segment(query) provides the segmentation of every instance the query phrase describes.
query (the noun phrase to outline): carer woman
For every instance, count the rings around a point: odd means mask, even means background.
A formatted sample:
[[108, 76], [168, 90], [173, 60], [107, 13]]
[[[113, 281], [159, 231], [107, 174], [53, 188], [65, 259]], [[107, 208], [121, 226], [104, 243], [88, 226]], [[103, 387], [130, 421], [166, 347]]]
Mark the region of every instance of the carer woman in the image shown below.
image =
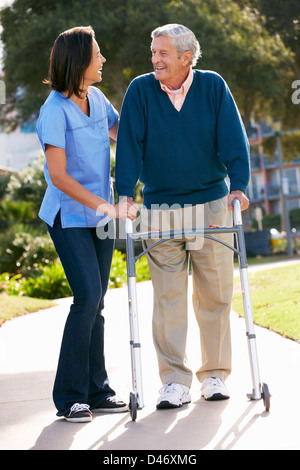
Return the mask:
[[110, 137], [117, 139], [118, 113], [101, 91], [91, 84], [102, 81], [102, 69], [106, 60], [101, 53], [92, 27], [74, 27], [60, 34], [53, 45], [50, 58], [49, 76], [46, 82], [52, 90], [41, 109], [37, 125], [37, 132], [45, 154], [45, 178], [48, 185], [40, 210], [39, 215], [45, 222], [62, 264], [74, 297], [65, 326], [53, 392], [53, 399], [57, 409], [57, 414], [72, 422], [92, 421], [92, 412], [119, 412], [128, 410], [127, 405], [117, 397], [114, 390], [110, 387], [105, 365], [104, 350], [104, 318], [102, 314], [104, 299], [108, 284], [114, 245], [114, 237], [97, 237], [97, 227], [103, 229], [104, 233], [111, 233], [109, 225], [114, 223], [113, 218], [136, 218], [136, 207], [124, 201], [114, 206], [110, 175]]

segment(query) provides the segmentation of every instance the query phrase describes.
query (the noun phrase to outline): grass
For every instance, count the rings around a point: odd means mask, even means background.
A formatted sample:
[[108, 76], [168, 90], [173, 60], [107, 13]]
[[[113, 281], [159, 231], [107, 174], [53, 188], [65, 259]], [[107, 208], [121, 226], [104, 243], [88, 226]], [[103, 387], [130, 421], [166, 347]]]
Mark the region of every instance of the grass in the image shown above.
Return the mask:
[[[249, 281], [254, 323], [258, 325], [269, 329], [287, 338], [300, 342], [300, 264], [291, 266], [281, 267], [264, 270], [256, 273], [249, 273]], [[242, 297], [239, 276], [235, 280], [235, 286], [232, 307], [239, 315], [244, 315]]]
[[55, 302], [50, 300], [30, 298], [28, 297], [21, 297], [9, 295], [0, 295], [0, 327], [4, 321], [9, 320], [13, 318], [35, 312], [42, 309], [54, 306]]
[[[300, 264], [291, 266], [281, 267], [264, 270], [256, 273], [249, 273], [249, 279], [251, 299], [254, 320], [255, 324], [269, 329], [276, 332], [285, 337], [300, 342]], [[34, 312], [55, 305], [54, 301], [48, 300], [14, 296], [0, 295], [0, 326], [5, 321], [18, 316]], [[233, 301], [233, 308], [239, 315], [244, 315], [240, 283], [239, 277], [235, 277], [235, 283]], [[266, 263], [274, 261], [281, 261], [287, 257], [276, 256], [276, 257], [251, 258], [247, 259], [249, 264]], [[141, 262], [141, 266], [137, 266], [137, 280], [144, 280], [148, 279], [146, 267]], [[126, 278], [122, 280], [126, 283]]]
[[[284, 254], [278, 254], [274, 255], [266, 256], [261, 256], [259, 255], [255, 257], [247, 257], [247, 263], [250, 267], [252, 265], [262, 264], [273, 263], [283, 261], [287, 261], [292, 259], [294, 259], [289, 256]], [[238, 267], [238, 260], [235, 256], [234, 262], [234, 266]], [[295, 259], [298, 259], [298, 257], [296, 258], [295, 256]]]

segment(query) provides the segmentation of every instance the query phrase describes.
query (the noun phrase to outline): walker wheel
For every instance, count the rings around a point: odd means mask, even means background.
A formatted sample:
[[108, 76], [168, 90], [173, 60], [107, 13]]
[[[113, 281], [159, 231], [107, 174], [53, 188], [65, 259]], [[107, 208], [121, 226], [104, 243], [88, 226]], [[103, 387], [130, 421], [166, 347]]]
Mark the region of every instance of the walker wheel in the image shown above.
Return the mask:
[[271, 394], [270, 396], [268, 385], [264, 383], [262, 385], [262, 396], [264, 403], [266, 412], [267, 410], [267, 413], [270, 409], [270, 400]]
[[129, 406], [130, 414], [132, 421], [134, 421], [136, 420], [137, 412], [137, 401], [135, 393], [131, 392], [130, 391], [129, 402]]

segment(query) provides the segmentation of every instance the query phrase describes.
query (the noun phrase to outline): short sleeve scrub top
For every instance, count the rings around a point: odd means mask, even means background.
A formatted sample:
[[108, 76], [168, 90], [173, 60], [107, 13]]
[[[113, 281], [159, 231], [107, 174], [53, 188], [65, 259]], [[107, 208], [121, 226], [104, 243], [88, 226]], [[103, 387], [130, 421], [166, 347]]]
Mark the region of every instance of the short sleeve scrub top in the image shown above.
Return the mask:
[[[37, 133], [44, 152], [46, 144], [64, 149], [66, 153], [66, 172], [91, 192], [110, 203], [113, 203], [113, 191], [110, 174], [110, 149], [109, 130], [113, 128], [117, 122], [119, 116], [116, 110], [100, 90], [95, 87], [89, 87], [88, 97], [90, 109], [90, 116], [88, 116], [75, 104], [73, 100], [69, 99], [62, 93], [52, 90], [41, 109], [37, 125]], [[62, 228], [80, 227], [98, 227], [107, 223], [110, 219], [106, 216], [76, 201], [54, 186], [51, 181], [45, 158], [44, 169], [47, 187], [39, 213], [40, 218], [52, 227], [56, 216], [59, 210], [61, 211], [61, 222]]]

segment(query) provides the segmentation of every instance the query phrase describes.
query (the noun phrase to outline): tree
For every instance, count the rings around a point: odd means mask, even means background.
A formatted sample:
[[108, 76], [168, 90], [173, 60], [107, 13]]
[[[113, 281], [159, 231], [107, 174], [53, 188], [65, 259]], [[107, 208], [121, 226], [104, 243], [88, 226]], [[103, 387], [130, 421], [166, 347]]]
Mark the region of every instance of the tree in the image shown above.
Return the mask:
[[187, 22], [200, 40], [203, 51], [202, 68], [214, 68], [227, 80], [242, 112], [245, 124], [249, 123], [252, 112], [267, 111], [276, 109], [278, 113], [286, 106], [282, 96], [282, 88], [290, 87], [289, 74], [290, 76], [293, 57], [291, 53], [284, 45], [279, 37], [274, 37], [266, 30], [264, 20], [259, 13], [245, 6], [241, 8], [236, 3], [229, 0], [212, 0], [208, 2], [196, 1], [188, 2], [173, 1], [172, 5], [177, 6], [177, 12], [173, 14], [182, 16], [182, 22]]
[[288, 86], [282, 87], [280, 95], [284, 97], [285, 105], [279, 114], [283, 121], [284, 126], [288, 129], [297, 127], [300, 128], [300, 106], [293, 103], [291, 97], [293, 90], [291, 86], [293, 82], [300, 79], [300, 13], [299, 0], [237, 0], [236, 2], [242, 7], [248, 7], [261, 16], [267, 30], [272, 37], [279, 38], [284, 44], [293, 54], [293, 59], [287, 75], [289, 81]]
[[7, 126], [12, 128], [19, 123], [36, 119], [40, 107], [49, 91], [42, 81], [47, 75], [50, 51], [54, 40], [61, 31], [79, 24], [93, 26], [102, 51], [107, 60], [105, 66], [101, 88], [119, 109], [128, 84], [136, 75], [152, 71], [150, 56], [150, 33], [156, 27], [162, 24], [171, 22], [182, 23], [191, 28], [199, 39], [203, 52], [203, 57], [198, 64], [199, 68], [213, 69], [223, 75], [233, 92], [247, 124], [253, 111], [259, 112], [263, 109], [277, 109], [281, 111], [287, 106], [280, 90], [287, 87], [293, 64], [293, 55], [277, 35], [273, 36], [266, 28], [265, 22], [261, 15], [246, 6], [227, 0], [163, 0], [156, 2], [149, 0], [90, 0], [83, 6], [80, 0], [54, 0], [50, 3], [46, 0], [15, 0], [12, 6], [2, 10], [0, 17], [3, 27], [2, 40], [4, 44], [4, 65], [7, 99], [7, 103], [3, 108]]

